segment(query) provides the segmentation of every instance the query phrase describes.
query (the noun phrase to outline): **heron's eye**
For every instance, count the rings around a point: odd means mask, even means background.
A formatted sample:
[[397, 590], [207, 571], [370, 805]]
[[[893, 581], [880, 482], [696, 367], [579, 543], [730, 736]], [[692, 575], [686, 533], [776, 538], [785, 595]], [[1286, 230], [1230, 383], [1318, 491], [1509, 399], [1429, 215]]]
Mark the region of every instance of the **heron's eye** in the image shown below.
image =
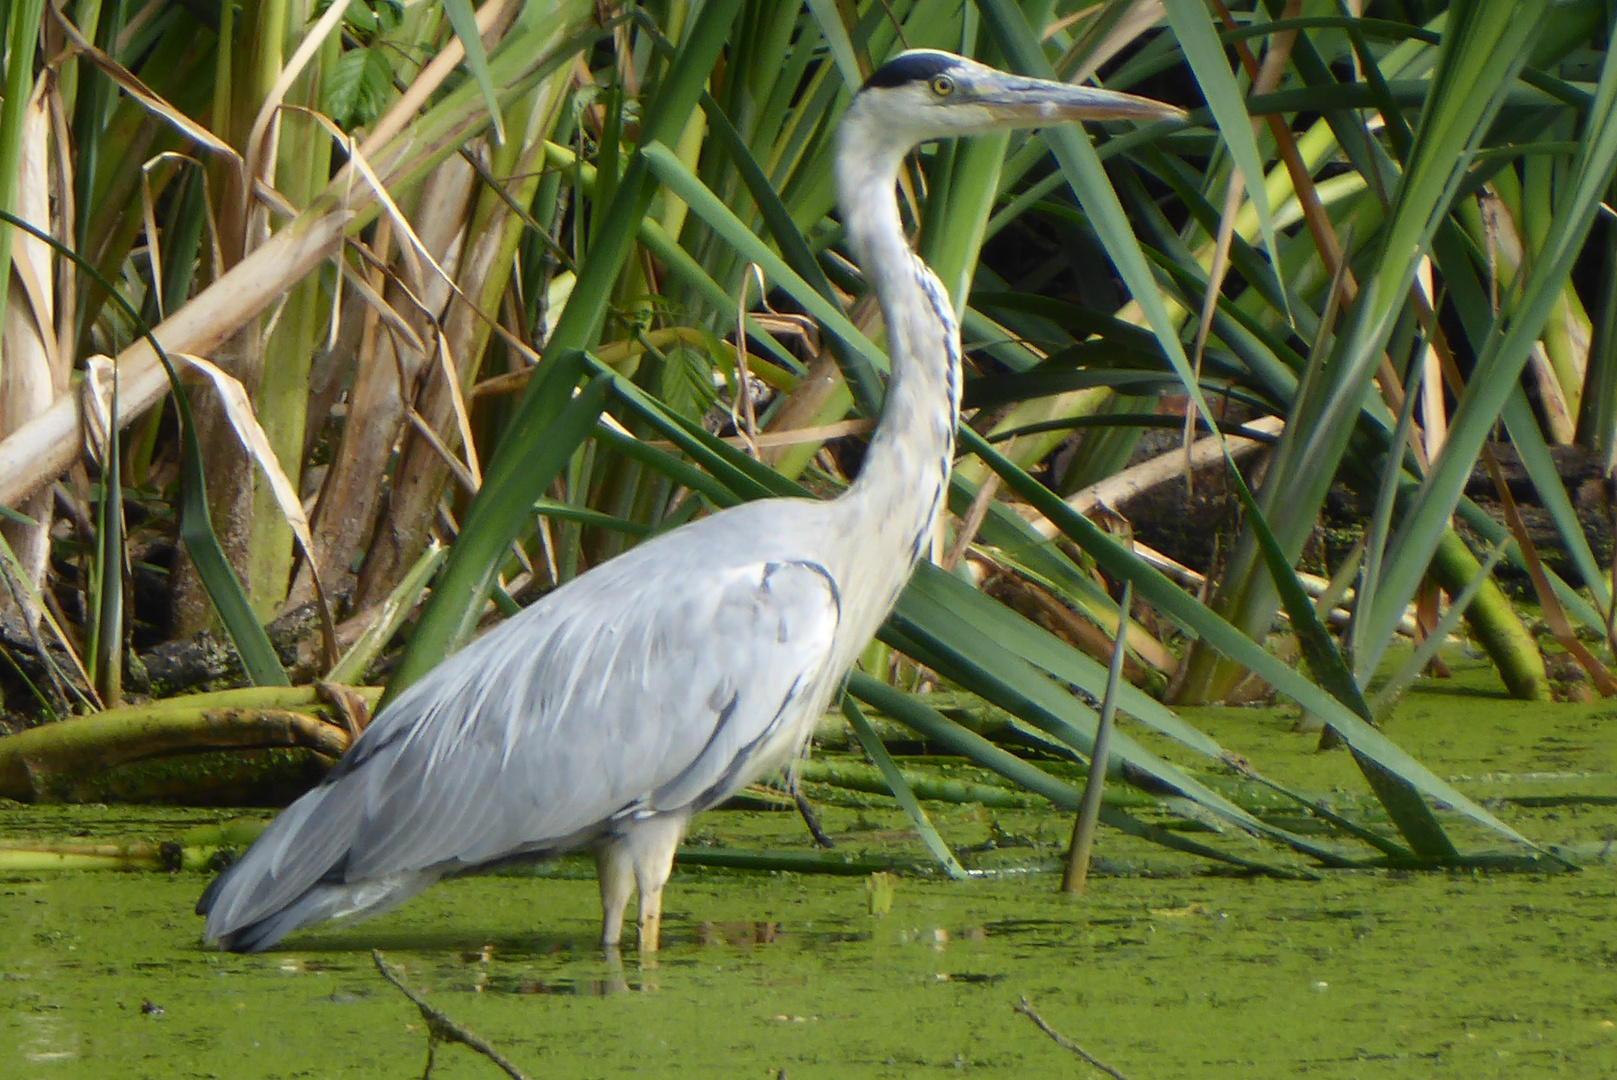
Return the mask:
[[955, 91], [955, 81], [947, 75], [939, 74], [932, 79], [930, 86], [935, 95], [939, 97], [947, 97]]

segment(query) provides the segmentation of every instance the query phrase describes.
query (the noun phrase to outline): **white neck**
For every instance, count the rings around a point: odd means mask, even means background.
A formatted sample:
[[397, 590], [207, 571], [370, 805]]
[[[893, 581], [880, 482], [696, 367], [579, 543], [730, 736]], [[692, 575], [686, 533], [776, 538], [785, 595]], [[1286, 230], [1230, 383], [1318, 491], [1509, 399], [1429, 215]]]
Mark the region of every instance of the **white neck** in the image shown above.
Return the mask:
[[858, 478], [838, 504], [849, 514], [850, 536], [859, 546], [853, 557], [871, 577], [872, 618], [878, 623], [907, 580], [918, 555], [928, 547], [945, 496], [953, 454], [961, 375], [958, 325], [946, 290], [911, 250], [903, 232], [895, 190], [899, 170], [911, 144], [851, 109], [841, 126], [836, 168], [838, 195], [849, 245], [877, 295], [886, 322], [891, 369], [881, 420], [871, 440]]

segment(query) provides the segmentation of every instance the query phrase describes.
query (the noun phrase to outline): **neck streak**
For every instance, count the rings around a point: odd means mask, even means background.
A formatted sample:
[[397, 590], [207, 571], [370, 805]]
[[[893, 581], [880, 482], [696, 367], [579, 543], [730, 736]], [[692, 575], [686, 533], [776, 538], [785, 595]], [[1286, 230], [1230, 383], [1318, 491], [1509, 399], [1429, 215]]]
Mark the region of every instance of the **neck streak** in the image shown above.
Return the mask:
[[886, 325], [891, 371], [880, 423], [873, 435], [859, 477], [840, 502], [846, 506], [861, 549], [856, 556], [885, 580], [891, 580], [889, 604], [907, 579], [911, 568], [929, 540], [944, 498], [953, 454], [960, 388], [960, 352], [958, 326], [946, 290], [909, 247], [902, 228], [895, 191], [898, 171], [910, 144], [851, 109], [842, 126], [836, 165], [839, 200], [849, 244], [877, 295]]

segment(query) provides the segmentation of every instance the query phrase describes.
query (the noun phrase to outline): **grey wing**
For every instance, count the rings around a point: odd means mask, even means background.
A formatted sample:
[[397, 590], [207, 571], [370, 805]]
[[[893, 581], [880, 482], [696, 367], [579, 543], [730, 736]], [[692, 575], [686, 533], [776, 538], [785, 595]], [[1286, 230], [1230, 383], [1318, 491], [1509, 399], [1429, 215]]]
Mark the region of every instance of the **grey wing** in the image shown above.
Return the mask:
[[364, 820], [350, 857], [349, 880], [455, 861], [471, 866], [528, 847], [564, 840], [634, 807], [661, 810], [683, 807], [727, 780], [737, 788], [748, 779], [731, 776], [740, 751], [765, 739], [801, 694], [824, 676], [839, 612], [835, 586], [827, 572], [810, 564], [765, 562], [669, 579], [640, 605], [623, 606], [609, 579], [557, 612], [536, 611], [507, 625], [509, 632], [481, 640], [396, 703], [401, 716], [380, 734], [389, 744], [385, 769], [367, 768]]
[[803, 709], [823, 707], [840, 607], [835, 582], [824, 568], [801, 561], [765, 561], [685, 573], [649, 589], [616, 559], [548, 597], [437, 667], [383, 712], [322, 784], [276, 821], [237, 868], [252, 881], [219, 882], [230, 925], [247, 922], [288, 905], [316, 882], [357, 882], [416, 872], [474, 866], [516, 854], [556, 849], [586, 839], [617, 815], [709, 804], [750, 781], [772, 763], [758, 756]]

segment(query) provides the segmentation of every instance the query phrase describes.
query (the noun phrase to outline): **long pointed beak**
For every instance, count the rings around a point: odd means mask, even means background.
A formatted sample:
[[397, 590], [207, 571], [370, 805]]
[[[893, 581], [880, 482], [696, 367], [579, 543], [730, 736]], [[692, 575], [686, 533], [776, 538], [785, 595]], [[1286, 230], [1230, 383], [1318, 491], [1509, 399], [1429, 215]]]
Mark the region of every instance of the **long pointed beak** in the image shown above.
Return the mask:
[[1140, 96], [1095, 88], [1001, 74], [981, 82], [973, 88], [977, 102], [1001, 118], [1032, 126], [1061, 122], [1114, 119], [1157, 120], [1162, 119], [1185, 120], [1188, 114], [1180, 108]]

